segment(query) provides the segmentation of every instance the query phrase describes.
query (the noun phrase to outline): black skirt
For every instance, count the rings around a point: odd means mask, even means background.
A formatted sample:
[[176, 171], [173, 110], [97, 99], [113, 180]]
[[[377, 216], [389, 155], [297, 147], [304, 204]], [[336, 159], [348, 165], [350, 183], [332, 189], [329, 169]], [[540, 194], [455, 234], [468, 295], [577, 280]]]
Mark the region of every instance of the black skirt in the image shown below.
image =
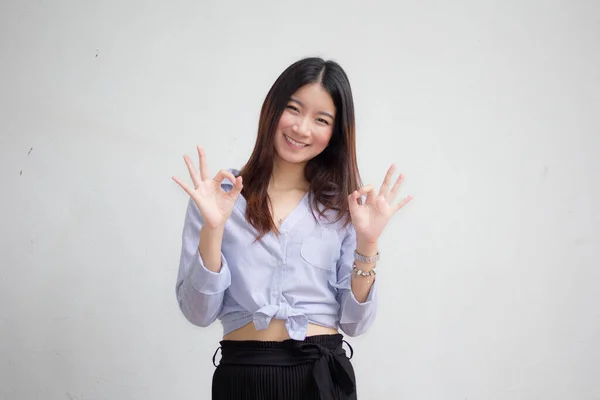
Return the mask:
[[342, 334], [310, 336], [303, 341], [289, 340], [281, 342], [247, 341], [220, 341], [221, 346], [213, 358], [213, 364], [220, 348], [222, 356], [213, 376], [212, 400], [330, 400], [353, 400], [357, 398], [354, 370], [350, 362], [353, 349], [349, 346], [351, 353], [349, 358], [343, 348], [344, 341]]

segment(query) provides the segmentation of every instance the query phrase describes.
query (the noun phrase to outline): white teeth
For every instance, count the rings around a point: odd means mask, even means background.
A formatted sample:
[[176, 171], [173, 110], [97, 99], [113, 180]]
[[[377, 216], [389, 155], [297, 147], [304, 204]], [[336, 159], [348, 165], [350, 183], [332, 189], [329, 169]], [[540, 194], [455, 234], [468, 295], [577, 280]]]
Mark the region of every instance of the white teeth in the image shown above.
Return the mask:
[[287, 141], [293, 145], [299, 147], [306, 147], [307, 145], [300, 142], [298, 142], [292, 139], [286, 135], [284, 135]]

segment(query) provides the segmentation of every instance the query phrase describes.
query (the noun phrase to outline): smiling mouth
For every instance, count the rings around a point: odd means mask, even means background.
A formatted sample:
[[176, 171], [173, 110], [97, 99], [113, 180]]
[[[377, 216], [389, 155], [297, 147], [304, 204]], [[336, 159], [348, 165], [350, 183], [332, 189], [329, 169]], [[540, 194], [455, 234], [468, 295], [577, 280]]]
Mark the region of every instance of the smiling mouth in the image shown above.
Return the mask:
[[284, 134], [286, 141], [294, 146], [301, 148], [308, 146], [309, 145], [301, 142], [299, 142], [297, 141]]

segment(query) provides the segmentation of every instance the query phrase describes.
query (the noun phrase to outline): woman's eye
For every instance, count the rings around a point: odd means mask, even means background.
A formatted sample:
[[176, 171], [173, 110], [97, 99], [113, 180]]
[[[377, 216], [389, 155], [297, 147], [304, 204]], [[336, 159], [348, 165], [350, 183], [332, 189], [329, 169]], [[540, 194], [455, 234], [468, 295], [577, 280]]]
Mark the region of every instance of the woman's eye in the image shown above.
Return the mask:
[[300, 111], [298, 109], [298, 108], [293, 105], [288, 105], [287, 108], [296, 112]]
[[317, 121], [321, 123], [323, 123], [327, 125], [329, 125], [329, 121], [326, 120], [321, 118], [318, 118]]

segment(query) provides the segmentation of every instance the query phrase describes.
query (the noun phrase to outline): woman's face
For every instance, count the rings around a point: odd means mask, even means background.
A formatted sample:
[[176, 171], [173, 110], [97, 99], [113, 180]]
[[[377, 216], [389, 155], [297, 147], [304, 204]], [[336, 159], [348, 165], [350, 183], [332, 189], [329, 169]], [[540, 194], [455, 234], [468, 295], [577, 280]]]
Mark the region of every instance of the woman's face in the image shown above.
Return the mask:
[[275, 145], [276, 155], [285, 161], [292, 163], [305, 163], [320, 154], [327, 146], [332, 135], [336, 109], [331, 97], [319, 83], [304, 85], [291, 96], [278, 124], [275, 134]]

